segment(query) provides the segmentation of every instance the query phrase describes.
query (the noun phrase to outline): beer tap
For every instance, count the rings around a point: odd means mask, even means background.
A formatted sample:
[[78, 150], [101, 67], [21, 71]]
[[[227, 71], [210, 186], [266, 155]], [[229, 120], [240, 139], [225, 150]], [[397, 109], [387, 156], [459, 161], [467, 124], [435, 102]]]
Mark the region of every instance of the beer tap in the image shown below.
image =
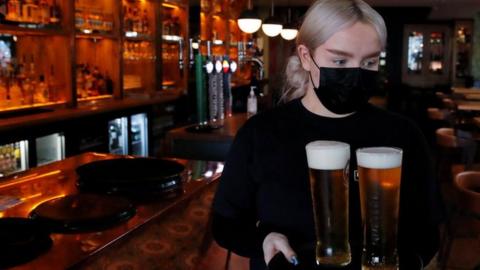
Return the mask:
[[179, 65], [180, 75], [183, 76], [184, 62], [184, 51], [183, 53], [184, 47], [184, 43], [183, 39], [181, 39], [177, 42], [179, 42], [179, 50], [178, 57]]
[[189, 40], [189, 68], [191, 69], [194, 65], [195, 61], [194, 60], [194, 51], [193, 40], [191, 37]]
[[226, 64], [228, 64], [228, 70], [224, 65], [224, 72], [226, 72], [225, 79], [225, 83], [224, 89], [225, 89], [224, 93], [224, 97], [225, 111], [226, 117], [231, 117], [232, 115], [232, 109], [233, 105], [231, 89], [231, 81], [232, 75], [237, 69], [237, 64], [234, 60], [230, 60], [230, 62], [227, 61]]
[[207, 41], [207, 58], [205, 67], [208, 78], [208, 100], [209, 116], [209, 120], [212, 124], [216, 119], [218, 106], [217, 93], [218, 82], [216, 78], [215, 70], [216, 68], [212, 54], [211, 41]]
[[[224, 118], [224, 74], [225, 76], [223, 62], [221, 56], [220, 56], [216, 59], [215, 66], [216, 73], [215, 75], [217, 83], [217, 88], [215, 89], [217, 94], [217, 111], [216, 120], [222, 121]], [[222, 122], [220, 122], [221, 126]]]

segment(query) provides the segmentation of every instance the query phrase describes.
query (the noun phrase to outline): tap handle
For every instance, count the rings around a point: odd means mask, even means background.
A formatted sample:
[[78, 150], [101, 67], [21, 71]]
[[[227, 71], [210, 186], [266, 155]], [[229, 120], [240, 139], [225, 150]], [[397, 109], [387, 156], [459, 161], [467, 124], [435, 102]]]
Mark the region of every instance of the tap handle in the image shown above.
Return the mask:
[[212, 56], [212, 48], [211, 44], [212, 45], [210, 40], [208, 40], [207, 43], [207, 56], [210, 57]]
[[192, 68], [194, 64], [194, 55], [193, 40], [191, 37], [189, 40], [189, 67]]
[[183, 39], [180, 39], [179, 42], [178, 54], [179, 68], [181, 70], [183, 70], [184, 66], [184, 54], [183, 52], [184, 48], [184, 44]]

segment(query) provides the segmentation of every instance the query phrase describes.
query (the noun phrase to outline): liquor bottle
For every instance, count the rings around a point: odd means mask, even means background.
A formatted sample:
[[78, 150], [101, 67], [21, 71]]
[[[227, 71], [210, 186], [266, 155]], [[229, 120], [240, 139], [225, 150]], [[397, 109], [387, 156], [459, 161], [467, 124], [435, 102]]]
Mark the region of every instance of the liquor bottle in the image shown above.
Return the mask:
[[180, 27], [179, 18], [175, 16], [173, 16], [171, 22], [171, 29], [172, 35], [180, 36]]
[[149, 19], [148, 18], [147, 10], [144, 9], [143, 13], [142, 22], [143, 28], [142, 32], [147, 35], [151, 34], [150, 33]]
[[7, 0], [0, 0], [0, 22], [4, 22], [6, 19], [8, 11], [7, 13], [7, 11], [8, 3], [7, 5]]
[[61, 19], [61, 12], [60, 7], [56, 4], [56, 0], [53, 0], [51, 8], [50, 17], [50, 23], [53, 24], [59, 24]]
[[[49, 4], [47, 0], [40, 0], [39, 7], [39, 20], [41, 24], [49, 24], [50, 22], [50, 8]], [[77, 16], [76, 19], [77, 21]]]
[[15, 21], [13, 22], [19, 21], [21, 12], [21, 8], [20, 1], [18, 0], [9, 0], [7, 6], [7, 17], [6, 19], [10, 21]]
[[165, 16], [163, 23], [162, 30], [162, 35], [171, 35], [171, 16], [168, 12]]
[[105, 73], [105, 77], [104, 75], [105, 81], [105, 85], [106, 93], [110, 95], [113, 94], [114, 86], [113, 80], [110, 77], [106, 71]]
[[57, 97], [55, 81], [55, 76], [54, 65], [51, 65], [50, 68], [50, 74], [48, 78], [47, 79], [47, 84], [49, 101], [51, 101], [53, 102], [57, 100]]
[[39, 2], [38, 0], [32, 0], [30, 6], [30, 10], [31, 20], [30, 22], [37, 24], [41, 23], [40, 19], [40, 15]]
[[85, 83], [83, 71], [83, 65], [79, 65], [77, 66], [76, 75], [76, 81], [77, 95], [79, 98], [83, 97], [83, 95], [85, 87]]
[[32, 0], [24, 0], [23, 5], [21, 1], [22, 7], [22, 17], [21, 21], [24, 22], [33, 22], [33, 18], [32, 14], [33, 6], [32, 8], [33, 2]]
[[36, 72], [34, 58], [33, 53], [30, 57], [30, 60], [28, 74], [27, 76], [31, 77], [29, 78], [31, 79], [35, 79], [36, 77]]
[[44, 103], [49, 101], [50, 100], [49, 93], [48, 85], [46, 84], [44, 75], [40, 75], [39, 78], [39, 82], [34, 95], [34, 102], [37, 103]]
[[141, 18], [138, 10], [136, 6], [133, 10], [133, 31], [139, 33], [141, 33], [142, 27], [141, 22]]
[[24, 97], [24, 104], [33, 104], [34, 102], [34, 91], [30, 78], [26, 77], [25, 79], [18, 79], [20, 87]]
[[24, 104], [24, 96], [21, 87], [21, 83], [20, 79], [16, 78], [13, 75], [11, 78], [11, 85], [9, 91], [10, 103], [15, 106], [21, 105]]
[[97, 96], [98, 96], [100, 91], [99, 90], [100, 86], [99, 88], [100, 83], [101, 85], [100, 81], [100, 77], [99, 75], [100, 73], [97, 66], [94, 66], [94, 67], [91, 73], [92, 81], [92, 85], [91, 89], [92, 91], [92, 95]]
[[126, 11], [125, 22], [125, 27], [126, 31], [132, 32], [133, 30], [133, 24], [132, 11], [131, 7], [128, 7], [128, 10], [126, 6], [125, 7]]

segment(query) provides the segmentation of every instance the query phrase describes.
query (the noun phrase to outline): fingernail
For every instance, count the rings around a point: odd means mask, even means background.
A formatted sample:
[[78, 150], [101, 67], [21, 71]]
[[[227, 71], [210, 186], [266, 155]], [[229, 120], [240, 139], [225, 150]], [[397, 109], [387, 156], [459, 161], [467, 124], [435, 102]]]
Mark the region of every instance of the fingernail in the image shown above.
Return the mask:
[[298, 260], [296, 256], [292, 256], [290, 260], [291, 263], [295, 266], [297, 266], [299, 264]]

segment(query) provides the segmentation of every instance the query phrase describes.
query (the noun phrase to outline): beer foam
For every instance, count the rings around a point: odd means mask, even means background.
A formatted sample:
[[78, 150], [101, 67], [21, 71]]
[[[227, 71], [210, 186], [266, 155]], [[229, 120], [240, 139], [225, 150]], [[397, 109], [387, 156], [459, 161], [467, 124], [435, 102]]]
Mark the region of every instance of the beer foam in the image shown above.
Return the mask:
[[333, 170], [344, 169], [347, 165], [350, 158], [350, 145], [342, 142], [332, 141], [315, 141], [307, 144], [305, 148], [306, 148], [307, 160], [309, 168], [320, 170]]
[[393, 168], [400, 167], [402, 163], [402, 150], [398, 148], [384, 147], [373, 147], [369, 148], [364, 148], [356, 150], [357, 161], [358, 165], [365, 168], [380, 169], [388, 169]]

